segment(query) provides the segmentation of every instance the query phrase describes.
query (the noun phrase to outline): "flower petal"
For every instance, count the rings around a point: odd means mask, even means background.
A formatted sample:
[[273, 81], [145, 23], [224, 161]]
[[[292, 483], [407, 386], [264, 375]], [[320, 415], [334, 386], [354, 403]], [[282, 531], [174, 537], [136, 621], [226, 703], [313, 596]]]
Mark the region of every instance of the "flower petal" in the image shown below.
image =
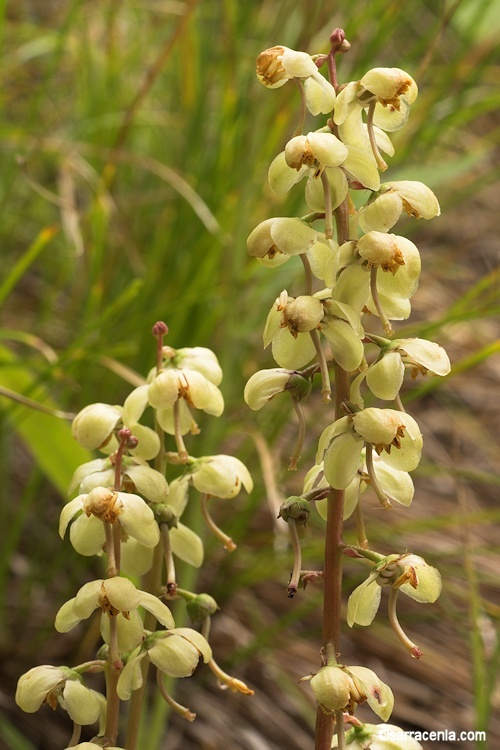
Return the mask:
[[119, 698], [124, 701], [129, 700], [133, 692], [142, 687], [143, 683], [142, 667], [141, 662], [143, 658], [148, 655], [146, 651], [143, 651], [134, 657], [129, 658], [119, 677], [117, 687], [117, 693]]
[[279, 330], [272, 342], [272, 353], [275, 360], [280, 367], [288, 369], [299, 369], [309, 363], [316, 354], [316, 350], [309, 334], [310, 333], [298, 333], [297, 338], [293, 337], [287, 327]]
[[167, 628], [175, 628], [175, 623], [169, 608], [155, 596], [147, 592], [139, 591], [139, 604], [145, 609], [155, 616], [158, 621]]
[[124, 467], [124, 472], [133, 482], [138, 493], [142, 495], [150, 501], [154, 503], [168, 502], [168, 486], [164, 475], [160, 472], [146, 465], [139, 464]]
[[367, 626], [371, 624], [379, 608], [381, 597], [381, 588], [378, 584], [375, 579], [370, 576], [352, 592], [348, 600], [347, 617], [347, 623], [351, 628], [355, 623], [363, 626]]
[[94, 516], [87, 517], [85, 514], [81, 514], [72, 524], [70, 530], [70, 540], [75, 551], [84, 556], [90, 556], [98, 554], [101, 552], [105, 543], [105, 534], [103, 522], [98, 518]]
[[138, 423], [144, 411], [149, 404], [148, 397], [149, 384], [144, 384], [134, 389], [125, 400], [122, 412], [122, 417], [123, 423], [127, 426]]
[[202, 540], [196, 533], [186, 526], [179, 522], [177, 527], [170, 529], [169, 534], [172, 551], [176, 556], [194, 567], [198, 568], [202, 565], [204, 556], [204, 548]]
[[293, 169], [286, 164], [285, 153], [283, 150], [272, 162], [268, 171], [268, 179], [271, 190], [276, 194], [281, 195], [286, 193], [305, 176], [309, 171], [308, 166], [302, 165], [299, 170]]
[[84, 685], [78, 680], [67, 680], [64, 687], [61, 703], [71, 718], [76, 724], [85, 725], [92, 724], [99, 719], [100, 711], [100, 705], [96, 691], [91, 690]]
[[82, 618], [75, 613], [74, 609], [75, 597], [64, 603], [57, 613], [55, 619], [55, 629], [60, 633], [68, 632], [74, 628], [80, 622]]
[[325, 475], [330, 485], [336, 489], [345, 489], [351, 483], [360, 467], [361, 461], [361, 450], [363, 446], [363, 441], [350, 431], [339, 435], [334, 438], [325, 452], [324, 459], [324, 467]]

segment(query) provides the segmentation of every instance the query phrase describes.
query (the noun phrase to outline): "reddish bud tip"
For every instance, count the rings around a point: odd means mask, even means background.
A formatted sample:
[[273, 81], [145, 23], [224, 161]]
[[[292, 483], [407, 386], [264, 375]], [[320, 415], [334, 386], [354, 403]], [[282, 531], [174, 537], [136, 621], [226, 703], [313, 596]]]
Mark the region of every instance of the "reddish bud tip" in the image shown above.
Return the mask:
[[132, 437], [132, 433], [130, 429], [126, 428], [123, 428], [118, 431], [117, 435], [120, 440], [120, 441], [124, 441], [128, 440]]
[[353, 558], [361, 558], [364, 557], [355, 550], [351, 548], [344, 548], [343, 553], [347, 556]]
[[169, 333], [168, 332], [169, 330], [167, 325], [162, 321], [157, 321], [152, 328], [152, 335], [156, 337], [164, 336]]
[[319, 68], [317, 69], [321, 68], [328, 58], [328, 55], [319, 55], [314, 59], [315, 65]]
[[345, 31], [340, 28], [335, 28], [330, 36], [330, 40], [332, 47], [338, 47], [344, 42], [345, 38]]
[[127, 449], [131, 450], [136, 448], [139, 442], [138, 438], [134, 437], [136, 436], [131, 435], [128, 439], [126, 443], [126, 445]]
[[423, 656], [423, 652], [416, 646], [415, 646], [411, 649], [411, 653], [410, 651], [412, 657], [418, 659], [422, 656]]

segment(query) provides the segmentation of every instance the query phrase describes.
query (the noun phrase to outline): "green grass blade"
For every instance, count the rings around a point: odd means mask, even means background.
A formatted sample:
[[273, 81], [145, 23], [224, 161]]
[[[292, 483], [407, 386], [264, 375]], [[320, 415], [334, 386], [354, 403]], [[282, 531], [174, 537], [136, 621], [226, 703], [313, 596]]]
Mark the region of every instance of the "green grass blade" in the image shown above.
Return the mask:
[[15, 286], [24, 275], [32, 264], [57, 233], [58, 227], [46, 227], [41, 230], [36, 239], [12, 268], [7, 277], [0, 286], [0, 307], [7, 297]]

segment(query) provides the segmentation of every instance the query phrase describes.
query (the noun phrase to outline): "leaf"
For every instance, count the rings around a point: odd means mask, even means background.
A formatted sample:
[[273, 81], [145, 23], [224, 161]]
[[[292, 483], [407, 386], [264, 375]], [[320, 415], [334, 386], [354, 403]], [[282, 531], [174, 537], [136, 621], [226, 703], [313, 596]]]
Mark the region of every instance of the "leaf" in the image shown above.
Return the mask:
[[[64, 420], [26, 407], [17, 406], [8, 411], [8, 418], [13, 428], [23, 440], [35, 461], [45, 475], [65, 498], [74, 471], [79, 465], [92, 459], [92, 455], [75, 442], [71, 434], [70, 424]], [[26, 394], [46, 405], [53, 406], [45, 389], [37, 385], [35, 378], [21, 361], [6, 348], [0, 345], [0, 384], [19, 393]], [[1, 403], [5, 409], [5, 399]]]

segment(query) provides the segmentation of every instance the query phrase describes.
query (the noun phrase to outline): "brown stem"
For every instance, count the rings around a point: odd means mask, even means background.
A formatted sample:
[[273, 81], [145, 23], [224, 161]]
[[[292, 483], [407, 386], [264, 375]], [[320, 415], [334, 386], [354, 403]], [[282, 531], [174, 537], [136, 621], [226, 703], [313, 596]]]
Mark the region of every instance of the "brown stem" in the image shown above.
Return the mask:
[[[328, 503], [323, 580], [324, 586], [322, 651], [327, 664], [335, 666], [340, 650], [340, 635], [342, 596], [343, 530], [343, 518], [344, 490], [338, 490], [332, 489], [328, 496]], [[316, 723], [315, 750], [330, 750], [334, 729], [332, 717], [328, 717], [318, 708]], [[349, 398], [349, 374], [335, 363], [335, 418], [339, 419], [343, 415], [342, 403]]]
[[350, 44], [345, 37], [345, 31], [341, 28], [335, 28], [330, 36], [330, 40], [331, 48], [327, 58], [329, 78], [332, 85], [337, 93], [339, 89], [337, 78], [336, 61], [335, 56], [339, 53], [343, 54], [349, 51], [351, 45]]
[[104, 525], [106, 543], [107, 565], [107, 576], [110, 578], [117, 576], [118, 572], [116, 561], [113, 529], [113, 525], [109, 522], [105, 520]]
[[152, 335], [157, 339], [156, 354], [156, 375], [159, 375], [163, 368], [163, 340], [164, 336], [168, 333], [168, 326], [162, 321], [157, 321], [153, 327], [152, 331]]
[[[126, 735], [126, 750], [136, 750], [139, 738], [139, 733], [147, 684], [147, 680], [150, 664], [149, 659], [143, 659], [141, 664], [142, 678], [142, 686], [133, 692], [130, 702]], [[161, 584], [163, 561], [163, 548], [160, 542], [154, 550], [152, 566], [143, 579], [141, 588], [158, 596]], [[154, 468], [164, 476], [166, 472], [165, 434], [158, 422], [155, 410], [154, 421], [154, 426], [160, 441], [160, 450], [154, 461]], [[144, 620], [144, 630], [154, 631], [156, 626], [156, 617], [146, 610]], [[159, 329], [153, 330], [153, 335], [157, 336], [161, 331], [161, 325]], [[159, 375], [158, 364], [157, 360], [157, 373]]]
[[[343, 511], [345, 491], [332, 489], [328, 496], [323, 578], [324, 584], [322, 651], [327, 664], [336, 664], [337, 655], [340, 651], [340, 632], [342, 599], [343, 527]], [[334, 731], [334, 724], [331, 716], [326, 716], [319, 707], [316, 718], [315, 741], [315, 750], [330, 750]], [[335, 382], [335, 421], [344, 415], [342, 404], [349, 399], [350, 389], [350, 375], [334, 362]], [[348, 203], [345, 199], [335, 211], [335, 218], [338, 244], [341, 245], [349, 239], [349, 222]]]
[[120, 672], [123, 665], [120, 659], [118, 647], [117, 622], [115, 616], [109, 616], [110, 634], [110, 638], [108, 664], [106, 674], [106, 689], [107, 705], [105, 735], [108, 741], [112, 745], [116, 745], [118, 730], [120, 700], [117, 694], [117, 684]]
[[349, 240], [349, 214], [348, 201], [344, 200], [334, 211], [337, 231], [337, 241], [340, 246]]

